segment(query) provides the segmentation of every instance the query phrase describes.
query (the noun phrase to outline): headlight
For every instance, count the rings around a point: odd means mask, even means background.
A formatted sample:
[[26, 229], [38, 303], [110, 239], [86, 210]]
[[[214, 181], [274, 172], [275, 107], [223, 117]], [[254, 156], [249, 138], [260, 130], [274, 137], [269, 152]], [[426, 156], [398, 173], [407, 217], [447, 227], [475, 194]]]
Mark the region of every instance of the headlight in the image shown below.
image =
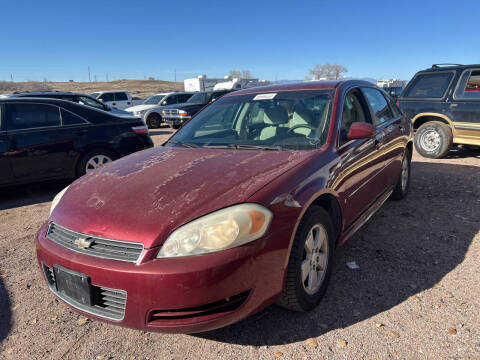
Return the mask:
[[188, 115], [187, 111], [183, 110], [179, 110], [178, 113], [178, 115], [182, 116], [186, 116]]
[[176, 257], [202, 254], [214, 252], [231, 248], [256, 240], [264, 235], [268, 227], [273, 216], [272, 212], [260, 205], [248, 203], [229, 207], [212, 213], [199, 218], [175, 230], [167, 239], [157, 254], [157, 258]]
[[65, 188], [56, 195], [53, 200], [51, 206], [50, 210], [50, 214], [48, 215], [51, 215], [53, 211], [58, 204], [62, 197], [69, 187], [68, 185], [66, 188]]
[[139, 116], [144, 115], [142, 114], [146, 111], [144, 110], [140, 110], [142, 111], [138, 111], [134, 112], [134, 115]]

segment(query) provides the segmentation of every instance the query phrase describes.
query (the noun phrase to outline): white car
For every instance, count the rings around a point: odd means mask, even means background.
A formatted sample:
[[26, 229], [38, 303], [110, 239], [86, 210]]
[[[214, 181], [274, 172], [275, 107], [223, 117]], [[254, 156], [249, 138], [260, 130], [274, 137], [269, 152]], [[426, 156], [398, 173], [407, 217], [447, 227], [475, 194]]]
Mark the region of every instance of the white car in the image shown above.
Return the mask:
[[140, 105], [130, 107], [124, 110], [131, 113], [135, 116], [140, 116], [149, 128], [158, 128], [162, 122], [162, 111], [165, 106], [175, 104], [186, 102], [194, 93], [192, 92], [171, 92], [169, 93], [161, 93], [151, 96]]
[[114, 108], [121, 109], [125, 109], [132, 106], [143, 103], [145, 99], [138, 99], [132, 98], [131, 94], [127, 91], [119, 90], [113, 91], [100, 91], [89, 94], [96, 99]]

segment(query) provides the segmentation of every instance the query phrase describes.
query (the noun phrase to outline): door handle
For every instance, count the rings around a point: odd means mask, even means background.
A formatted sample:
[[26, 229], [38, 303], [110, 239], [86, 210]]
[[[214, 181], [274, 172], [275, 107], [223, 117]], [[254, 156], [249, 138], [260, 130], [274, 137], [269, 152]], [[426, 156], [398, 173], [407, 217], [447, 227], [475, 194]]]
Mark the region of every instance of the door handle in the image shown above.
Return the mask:
[[114, 102], [112, 102], [112, 105], [115, 106], [117, 104]]

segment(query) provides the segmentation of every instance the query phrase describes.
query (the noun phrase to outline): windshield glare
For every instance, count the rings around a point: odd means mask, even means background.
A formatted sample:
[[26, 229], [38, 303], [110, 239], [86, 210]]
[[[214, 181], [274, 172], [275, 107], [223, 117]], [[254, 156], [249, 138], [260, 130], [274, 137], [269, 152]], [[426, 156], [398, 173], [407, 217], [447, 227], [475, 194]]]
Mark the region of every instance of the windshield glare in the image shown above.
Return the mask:
[[322, 146], [326, 141], [330, 125], [330, 113], [333, 91], [293, 91], [265, 94], [255, 94], [225, 97], [216, 101], [198, 114], [175, 134], [171, 139], [171, 143], [188, 144], [195, 146], [214, 147], [229, 147], [242, 146], [269, 147], [274, 146], [280, 149], [310, 149]]
[[159, 104], [161, 101], [165, 96], [163, 95], [155, 95], [150, 97], [143, 102], [143, 104]]
[[189, 103], [199, 103], [203, 104], [208, 102], [206, 100], [207, 98], [207, 94], [205, 93], [197, 93], [195, 94], [186, 101]]
[[80, 96], [79, 99], [79, 103], [85, 105], [86, 105], [97, 108], [102, 110], [106, 110], [107, 108], [105, 105], [97, 101], [92, 98], [84, 96]]

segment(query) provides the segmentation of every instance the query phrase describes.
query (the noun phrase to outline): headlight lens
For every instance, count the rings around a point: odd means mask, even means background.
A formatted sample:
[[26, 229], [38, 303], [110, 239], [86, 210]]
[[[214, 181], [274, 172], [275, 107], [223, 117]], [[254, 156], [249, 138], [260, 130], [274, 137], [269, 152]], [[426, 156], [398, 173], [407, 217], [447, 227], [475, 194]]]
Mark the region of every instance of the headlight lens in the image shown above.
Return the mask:
[[183, 110], [179, 110], [178, 113], [178, 115], [182, 116], [186, 116], [188, 115], [187, 111]]
[[51, 215], [53, 211], [58, 204], [62, 197], [69, 187], [68, 185], [66, 188], [65, 188], [56, 195], [53, 200], [51, 206], [50, 210], [50, 214], [48, 215]]
[[134, 115], [139, 116], [144, 115], [142, 114], [146, 111], [144, 110], [140, 110], [142, 111], [138, 111], [134, 112]]
[[232, 248], [256, 240], [264, 235], [270, 223], [273, 216], [271, 211], [257, 204], [241, 204], [220, 210], [204, 216], [189, 223], [175, 230], [167, 239], [158, 253], [157, 258], [179, 257], [209, 253]]

